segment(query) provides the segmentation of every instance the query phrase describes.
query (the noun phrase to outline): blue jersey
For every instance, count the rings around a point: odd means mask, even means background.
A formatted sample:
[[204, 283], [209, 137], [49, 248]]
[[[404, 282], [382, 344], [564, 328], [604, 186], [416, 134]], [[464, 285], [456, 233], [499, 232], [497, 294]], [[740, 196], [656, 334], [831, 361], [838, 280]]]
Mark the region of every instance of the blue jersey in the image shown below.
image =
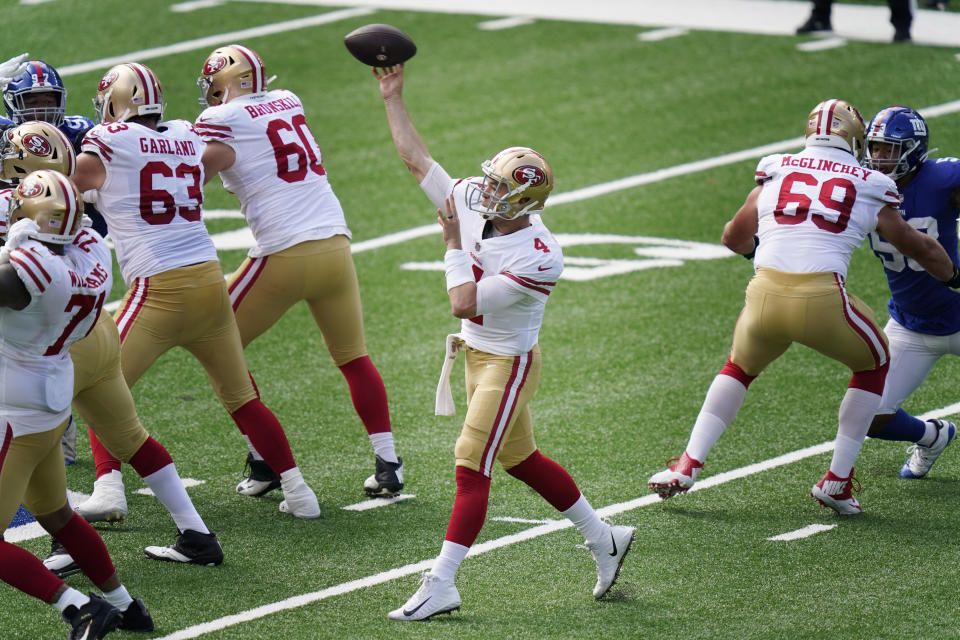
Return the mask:
[[[906, 258], [875, 231], [869, 235], [871, 247], [883, 263], [892, 296], [888, 304], [891, 317], [909, 330], [930, 335], [948, 335], [960, 331], [960, 296], [931, 276], [916, 261]], [[903, 200], [900, 213], [910, 225], [938, 240], [955, 264], [959, 262], [957, 224], [960, 211], [951, 204], [951, 196], [960, 186], [960, 159], [949, 157], [926, 161], [906, 186], [901, 189]]]
[[94, 125], [93, 121], [86, 117], [77, 115], [66, 116], [63, 123], [59, 127], [60, 131], [72, 142], [75, 151], [79, 156], [82, 141], [85, 135]]

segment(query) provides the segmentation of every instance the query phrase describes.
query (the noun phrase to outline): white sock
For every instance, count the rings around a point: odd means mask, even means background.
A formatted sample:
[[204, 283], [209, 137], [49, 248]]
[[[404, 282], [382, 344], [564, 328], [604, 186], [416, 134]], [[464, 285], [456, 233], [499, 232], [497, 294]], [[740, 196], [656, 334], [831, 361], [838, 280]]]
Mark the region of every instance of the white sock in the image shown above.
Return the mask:
[[464, 546], [444, 539], [441, 549], [440, 555], [435, 559], [434, 564], [431, 570], [432, 574], [444, 580], [453, 580], [460, 565], [469, 551], [469, 547]]
[[915, 443], [921, 446], [928, 447], [936, 441], [938, 435], [938, 431], [935, 424], [928, 420], [925, 423], [925, 431], [923, 436]]
[[837, 437], [830, 469], [834, 474], [841, 478], [849, 477], [855, 461], [859, 453], [874, 415], [880, 406], [881, 396], [871, 392], [856, 388], [848, 388], [841, 403], [839, 410], [839, 421]]
[[252, 455], [253, 459], [257, 461], [263, 461], [263, 457], [259, 453], [254, 446], [248, 436], [244, 435], [244, 438], [247, 444], [249, 451]]
[[209, 532], [187, 493], [174, 465], [172, 463], [143, 478], [146, 483], [166, 508], [180, 531], [193, 530], [205, 535]]
[[723, 374], [717, 374], [708, 391], [691, 433], [686, 449], [687, 454], [699, 462], [704, 462], [711, 449], [736, 416], [744, 400], [747, 389], [741, 382], [730, 376]]
[[301, 471], [296, 466], [287, 470], [280, 474], [281, 484], [281, 489], [285, 492], [295, 488], [304, 482]]
[[69, 606], [75, 606], [78, 610], [90, 601], [90, 598], [74, 588], [67, 587], [58, 600], [51, 604], [62, 613]]
[[126, 610], [133, 601], [133, 600], [123, 585], [122, 585], [111, 591], [104, 591], [103, 596], [107, 601], [110, 604], [122, 612]]
[[586, 498], [581, 494], [577, 501], [568, 509], [561, 513], [575, 525], [578, 530], [584, 537], [588, 543], [595, 543], [603, 537], [608, 530], [609, 526], [601, 520], [594, 508], [590, 505]]
[[392, 432], [380, 432], [378, 433], [368, 434], [374, 449], [375, 454], [387, 462], [396, 464], [399, 461], [395, 451], [394, 437]]

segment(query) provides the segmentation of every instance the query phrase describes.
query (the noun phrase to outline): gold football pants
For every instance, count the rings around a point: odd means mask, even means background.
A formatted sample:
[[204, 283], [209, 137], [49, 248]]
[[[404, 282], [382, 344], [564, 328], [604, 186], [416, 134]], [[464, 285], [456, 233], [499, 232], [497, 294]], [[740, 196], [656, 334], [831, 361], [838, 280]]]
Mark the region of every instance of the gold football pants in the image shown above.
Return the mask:
[[125, 295], [115, 318], [121, 337], [121, 366], [125, 380], [131, 389], [139, 378], [163, 353], [176, 346], [186, 348], [204, 367], [216, 394], [230, 414], [257, 397], [248, 372], [239, 333], [220, 266], [216, 260], [204, 263], [178, 268], [150, 277], [136, 279]]
[[244, 347], [276, 323], [292, 305], [302, 300], [306, 302], [335, 364], [340, 366], [367, 354], [365, 342], [360, 290], [348, 239], [341, 234], [330, 238], [304, 242], [265, 257], [245, 259], [238, 269], [226, 278], [231, 300]]
[[127, 463], [149, 437], [138, 418], [131, 393], [122, 373], [120, 355], [121, 350], [118, 330], [111, 318], [102, 313], [90, 334], [70, 346], [70, 352], [74, 365], [74, 395], [73, 406], [104, 446], [117, 458]]
[[69, 419], [56, 428], [43, 432], [14, 437], [11, 428], [4, 423], [0, 429], [0, 521], [6, 529], [21, 504], [34, 515], [45, 515], [57, 511], [66, 505], [66, 482], [64, 460], [60, 442]]
[[856, 297], [847, 293], [841, 278], [833, 272], [807, 273], [788, 273], [761, 267], [747, 286], [745, 305], [735, 327], [730, 359], [750, 376], [756, 376], [794, 342], [800, 343], [844, 364], [854, 372], [874, 370], [887, 363], [889, 359], [886, 336], [876, 323], [872, 310]]
[[541, 368], [541, 357], [539, 346], [535, 345], [531, 352], [518, 356], [498, 356], [470, 348], [465, 348], [466, 366], [467, 414], [455, 447], [456, 465], [468, 468], [491, 477], [493, 460], [498, 460], [504, 469], [510, 469], [529, 457], [536, 449], [528, 404], [538, 388]]

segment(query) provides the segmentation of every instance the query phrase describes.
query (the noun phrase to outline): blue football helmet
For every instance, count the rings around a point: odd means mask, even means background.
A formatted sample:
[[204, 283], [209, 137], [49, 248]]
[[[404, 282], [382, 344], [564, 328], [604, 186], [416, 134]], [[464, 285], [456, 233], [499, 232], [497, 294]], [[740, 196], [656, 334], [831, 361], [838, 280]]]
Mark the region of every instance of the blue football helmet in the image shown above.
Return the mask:
[[[46, 121], [58, 127], [63, 123], [66, 103], [66, 90], [59, 74], [51, 65], [39, 60], [29, 60], [20, 65], [20, 70], [3, 89], [3, 100], [8, 116], [18, 125], [32, 120]], [[28, 96], [43, 93], [52, 94], [56, 104], [47, 106], [29, 106], [25, 103]]]
[[[867, 167], [881, 172], [895, 180], [919, 168], [927, 160], [929, 137], [927, 126], [922, 116], [914, 110], [903, 106], [890, 106], [879, 111], [872, 119], [867, 127], [864, 163]], [[887, 147], [873, 146], [878, 142], [891, 146]]]

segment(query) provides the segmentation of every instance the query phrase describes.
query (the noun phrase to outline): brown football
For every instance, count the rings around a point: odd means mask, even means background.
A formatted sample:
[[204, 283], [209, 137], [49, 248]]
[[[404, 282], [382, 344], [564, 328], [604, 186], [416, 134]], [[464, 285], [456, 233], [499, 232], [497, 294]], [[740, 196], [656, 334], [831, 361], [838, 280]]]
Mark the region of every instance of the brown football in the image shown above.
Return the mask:
[[344, 38], [345, 46], [352, 55], [361, 62], [373, 67], [389, 67], [409, 60], [417, 51], [416, 45], [408, 35], [396, 27], [386, 24], [369, 24], [358, 28], [348, 34]]

